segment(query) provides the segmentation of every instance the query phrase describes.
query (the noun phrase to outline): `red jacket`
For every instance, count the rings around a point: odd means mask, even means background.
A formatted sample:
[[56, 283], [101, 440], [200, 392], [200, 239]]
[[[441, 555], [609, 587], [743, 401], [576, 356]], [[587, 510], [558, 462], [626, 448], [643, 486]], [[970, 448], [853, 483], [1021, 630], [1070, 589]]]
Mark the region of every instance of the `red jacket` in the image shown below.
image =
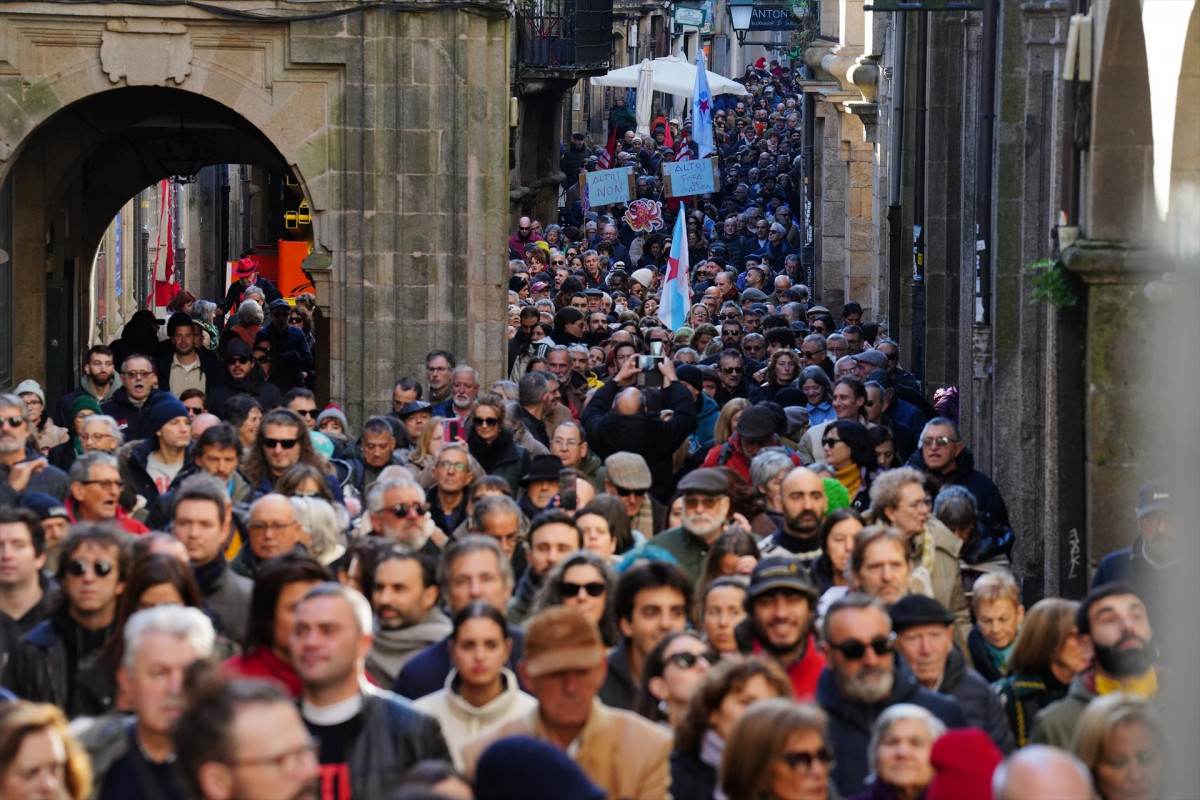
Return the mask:
[[[116, 510], [116, 515], [112, 522], [129, 534], [142, 535], [150, 532], [149, 528], [131, 516], [118, 504]], [[68, 497], [65, 506], [68, 513], [68, 520], [73, 525], [78, 523], [77, 514], [78, 502], [72, 497]]]
[[[804, 655], [799, 659], [786, 667], [797, 701], [802, 703], [814, 701], [815, 697], [818, 679], [826, 664], [826, 658], [819, 648], [815, 638], [810, 633]], [[752, 652], [759, 655], [764, 654], [761, 646], [756, 640], [752, 647]]]
[[[710, 449], [702, 465], [705, 468], [721, 466], [726, 466], [733, 470], [749, 484], [750, 480], [750, 460], [741, 449], [739, 435], [735, 432], [727, 443], [720, 445], [716, 445]], [[790, 457], [795, 466], [801, 466], [802, 462], [795, 453], [790, 453]], [[768, 446], [779, 446], [778, 437]]]
[[252, 651], [231, 658], [222, 663], [222, 668], [227, 671], [244, 677], [261, 678], [274, 681], [280, 685], [294, 698], [299, 698], [302, 687], [302, 681], [290, 664], [279, 658], [270, 648], [256, 647]]

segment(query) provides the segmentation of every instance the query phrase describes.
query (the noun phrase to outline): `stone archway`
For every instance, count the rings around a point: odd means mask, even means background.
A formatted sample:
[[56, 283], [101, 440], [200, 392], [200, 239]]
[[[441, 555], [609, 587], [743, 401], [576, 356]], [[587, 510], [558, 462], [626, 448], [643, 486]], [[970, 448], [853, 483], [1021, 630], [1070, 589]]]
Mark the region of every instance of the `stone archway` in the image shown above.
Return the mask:
[[[75, 112], [92, 98], [119, 99], [124, 91], [152, 89], [185, 99], [190, 109], [207, 106], [207, 123], [244, 134], [242, 155], [224, 160], [264, 162], [296, 177], [312, 211], [313, 252], [304, 266], [317, 284], [330, 360], [324, 396], [341, 405], [353, 422], [390, 408], [391, 385], [399, 375], [423, 376], [423, 354], [438, 347], [451, 350], [491, 381], [503, 373], [508, 108], [510, 11], [502, 0], [466, 0], [452, 5], [351, 7], [318, 13], [280, 9], [274, 19], [220, 7], [71, 5], [8, 3], [0, 7], [0, 185], [9, 184], [13, 202], [11, 225], [15, 296], [22, 299], [14, 327], [22, 338], [12, 342], [23, 376], [45, 377], [46, 292], [86, 250], [79, 222], [86, 213], [108, 213], [92, 178], [114, 194], [122, 175], [84, 169], [114, 131], [82, 125]], [[72, 123], [78, 135], [44, 136], [57, 121]]]

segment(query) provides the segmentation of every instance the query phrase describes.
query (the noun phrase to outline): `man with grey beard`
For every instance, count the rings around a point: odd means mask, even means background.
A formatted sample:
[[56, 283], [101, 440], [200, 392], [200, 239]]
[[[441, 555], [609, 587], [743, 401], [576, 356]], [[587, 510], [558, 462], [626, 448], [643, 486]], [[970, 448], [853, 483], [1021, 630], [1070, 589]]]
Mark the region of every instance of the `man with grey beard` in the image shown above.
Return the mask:
[[838, 760], [831, 776], [840, 793], [848, 797], [866, 791], [871, 770], [868, 754], [872, 723], [883, 710], [898, 703], [915, 704], [928, 710], [950, 727], [966, 727], [966, 720], [955, 698], [922, 688], [911, 670], [893, 654], [895, 638], [889, 616], [877, 599], [861, 594], [848, 594], [831, 605], [823, 620], [823, 643], [827, 664], [818, 681], [816, 700], [829, 716], [827, 742], [835, 748]]

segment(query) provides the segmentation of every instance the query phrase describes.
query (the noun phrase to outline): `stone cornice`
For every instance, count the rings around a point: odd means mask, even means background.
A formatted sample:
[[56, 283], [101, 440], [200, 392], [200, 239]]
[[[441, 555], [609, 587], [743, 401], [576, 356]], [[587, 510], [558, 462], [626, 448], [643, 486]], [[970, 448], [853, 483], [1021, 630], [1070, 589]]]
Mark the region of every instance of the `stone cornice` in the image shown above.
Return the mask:
[[1077, 274], [1089, 285], [1102, 284], [1140, 284], [1158, 278], [1170, 271], [1173, 265], [1166, 261], [1162, 253], [1142, 244], [1117, 241], [1081, 239], [1061, 253], [1061, 259], [1066, 268]]

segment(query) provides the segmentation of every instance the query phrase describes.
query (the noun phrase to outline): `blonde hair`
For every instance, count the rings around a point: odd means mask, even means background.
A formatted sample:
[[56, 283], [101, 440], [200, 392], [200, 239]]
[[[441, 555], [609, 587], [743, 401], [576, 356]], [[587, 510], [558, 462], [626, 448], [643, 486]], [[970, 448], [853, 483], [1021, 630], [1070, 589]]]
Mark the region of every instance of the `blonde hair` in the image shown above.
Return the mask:
[[1075, 630], [1075, 615], [1079, 605], [1077, 601], [1058, 598], [1048, 598], [1040, 601], [1028, 610], [1015, 642], [1010, 660], [1011, 674], [1031, 674], [1047, 671], [1067, 639]]
[[978, 613], [983, 603], [994, 602], [1007, 599], [1013, 604], [1014, 609], [1021, 607], [1018, 587], [1012, 575], [1006, 572], [985, 573], [974, 582], [972, 590], [973, 594], [972, 602], [973, 612]]
[[0, 764], [5, 765], [0, 771], [0, 781], [6, 770], [11, 768], [12, 764], [28, 736], [45, 730], [56, 734], [64, 745], [66, 756], [64, 787], [71, 800], [81, 800], [91, 794], [93, 780], [91, 764], [87, 753], [69, 732], [67, 719], [59, 708], [50, 704], [33, 703], [21, 700], [0, 705]]
[[1098, 697], [1089, 703], [1078, 720], [1070, 748], [1095, 776], [1097, 766], [1103, 756], [1107, 738], [1112, 731], [1121, 725], [1142, 724], [1153, 734], [1156, 740], [1154, 752], [1161, 753], [1164, 741], [1164, 732], [1155, 717], [1155, 711], [1145, 699], [1126, 693], [1116, 692]]
[[720, 445], [726, 443], [730, 438], [734, 431], [733, 418], [737, 412], [751, 405], [747, 398], [733, 398], [724, 404], [714, 426], [714, 444]]

